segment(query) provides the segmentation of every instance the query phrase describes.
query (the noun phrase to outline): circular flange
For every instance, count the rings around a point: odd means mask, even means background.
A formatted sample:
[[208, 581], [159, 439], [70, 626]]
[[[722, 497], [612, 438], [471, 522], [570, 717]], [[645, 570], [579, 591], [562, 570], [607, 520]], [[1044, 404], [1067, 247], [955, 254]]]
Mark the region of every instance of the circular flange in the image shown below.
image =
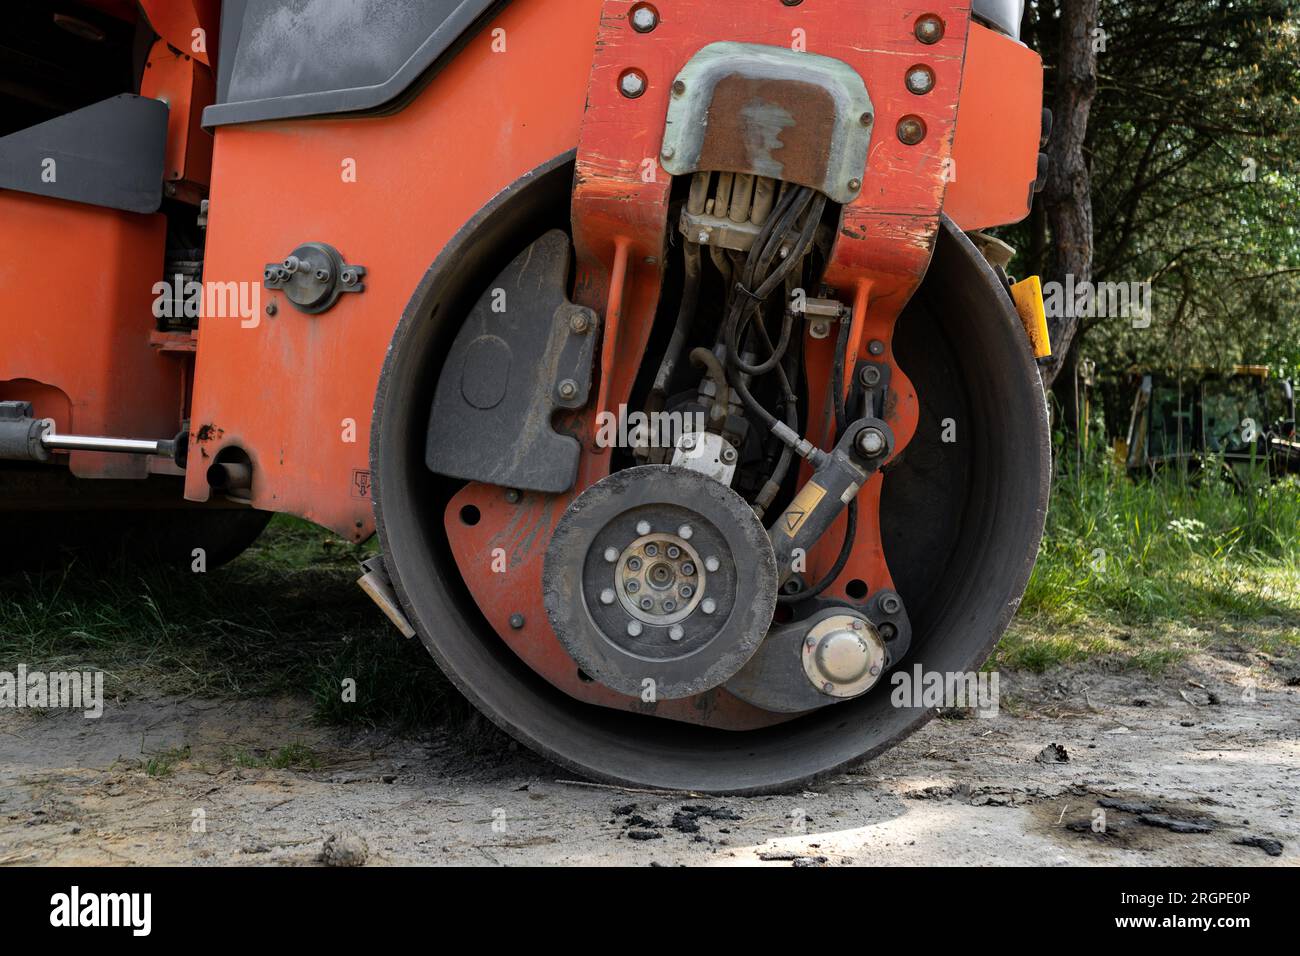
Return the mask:
[[652, 464], [619, 471], [583, 491], [561, 518], [546, 554], [543, 581], [546, 611], [559, 640], [586, 674], [620, 692], [641, 697], [651, 686], [656, 700], [689, 697], [724, 683], [750, 659], [765, 635], [776, 607], [777, 571], [770, 540], [751, 508], [732, 489], [693, 471]]
[[874, 625], [855, 614], [835, 614], [822, 619], [810, 629], [803, 643], [803, 665], [805, 674], [815, 687], [828, 697], [849, 698], [862, 694], [878, 681], [884, 669], [886, 658], [885, 645]]

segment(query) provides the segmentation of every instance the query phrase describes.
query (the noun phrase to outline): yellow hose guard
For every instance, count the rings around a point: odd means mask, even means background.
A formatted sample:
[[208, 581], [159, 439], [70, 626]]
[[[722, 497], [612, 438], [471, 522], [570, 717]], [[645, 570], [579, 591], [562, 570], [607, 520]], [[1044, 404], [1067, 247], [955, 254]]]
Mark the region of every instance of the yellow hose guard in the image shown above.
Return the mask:
[[1033, 349], [1035, 356], [1040, 359], [1051, 356], [1051, 346], [1046, 317], [1041, 283], [1038, 276], [1033, 276], [1014, 284], [1011, 288], [1012, 297]]

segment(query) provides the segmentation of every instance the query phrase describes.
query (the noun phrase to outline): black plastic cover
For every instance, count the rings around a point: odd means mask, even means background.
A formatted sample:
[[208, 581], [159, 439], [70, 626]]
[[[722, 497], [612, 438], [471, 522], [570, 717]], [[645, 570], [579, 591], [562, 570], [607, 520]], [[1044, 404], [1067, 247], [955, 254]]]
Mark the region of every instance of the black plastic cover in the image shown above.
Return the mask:
[[125, 93], [0, 138], [0, 188], [140, 213], [156, 212], [161, 204], [168, 116], [168, 107], [160, 101]]
[[1024, 11], [1024, 0], [972, 0], [972, 14], [975, 18], [1016, 39], [1020, 39], [1020, 26]]
[[204, 111], [203, 125], [209, 127], [265, 120], [371, 110], [390, 104], [477, 29], [506, 0], [231, 0], [226, 0], [222, 7], [221, 40], [215, 103]]

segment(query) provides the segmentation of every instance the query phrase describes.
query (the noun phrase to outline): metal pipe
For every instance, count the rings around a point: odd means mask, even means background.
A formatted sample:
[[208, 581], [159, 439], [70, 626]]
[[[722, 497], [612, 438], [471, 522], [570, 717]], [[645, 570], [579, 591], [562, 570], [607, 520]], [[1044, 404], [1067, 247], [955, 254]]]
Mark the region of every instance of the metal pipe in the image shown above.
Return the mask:
[[41, 444], [46, 450], [109, 452], [154, 455], [172, 455], [171, 448], [164, 450], [164, 446], [174, 446], [171, 440], [150, 440], [115, 438], [110, 437], [55, 434], [46, 432], [41, 438]]

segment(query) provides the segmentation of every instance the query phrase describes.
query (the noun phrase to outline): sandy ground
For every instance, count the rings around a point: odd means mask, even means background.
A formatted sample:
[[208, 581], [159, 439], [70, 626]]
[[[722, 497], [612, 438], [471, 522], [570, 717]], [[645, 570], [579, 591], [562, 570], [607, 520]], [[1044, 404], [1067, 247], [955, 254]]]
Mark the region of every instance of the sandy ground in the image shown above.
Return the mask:
[[[421, 740], [341, 733], [309, 724], [306, 701], [141, 700], [109, 705], [98, 722], [73, 715], [0, 710], [0, 864], [318, 864], [322, 854], [334, 863], [405, 864], [843, 865], [916, 864], [1186, 864], [1295, 865], [1300, 859], [1300, 691], [1293, 664], [1244, 653], [1195, 658], [1160, 677], [1086, 669], [1038, 676], [1002, 674], [1003, 713], [995, 719], [938, 719], [883, 758], [850, 769], [802, 793], [758, 798], [720, 798], [636, 792], [565, 782], [572, 775], [528, 754], [494, 732], [467, 742], [447, 735]], [[317, 769], [299, 771], [241, 768], [231, 754], [273, 752], [291, 742], [309, 746], [322, 761]], [[164, 776], [151, 776], [142, 768], [150, 756], [187, 745], [190, 754]], [[1281, 841], [1281, 856], [1233, 842], [1251, 836]], [[1051, 743], [1065, 748], [1066, 762], [1044, 763], [1035, 758]], [[1104, 832], [1093, 831], [1098, 809], [1105, 813]]]

